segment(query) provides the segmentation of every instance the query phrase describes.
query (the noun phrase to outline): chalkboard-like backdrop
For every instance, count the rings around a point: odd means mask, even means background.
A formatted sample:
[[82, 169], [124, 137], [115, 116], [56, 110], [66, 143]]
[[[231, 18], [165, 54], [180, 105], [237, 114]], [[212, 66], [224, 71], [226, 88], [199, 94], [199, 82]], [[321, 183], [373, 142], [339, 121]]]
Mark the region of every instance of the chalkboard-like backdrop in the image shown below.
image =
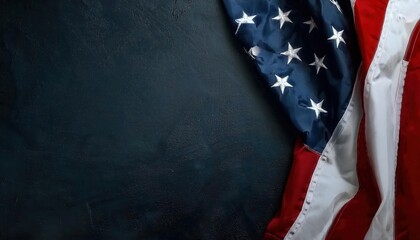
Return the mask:
[[99, 1], [89, 0], [11, 1], [1, 0], [0, 12], [0, 239], [12, 240], [111, 239], [258, 239], [278, 206], [290, 164], [294, 132], [248, 60], [245, 53], [235, 41], [221, 2], [202, 0], [107, 0]]

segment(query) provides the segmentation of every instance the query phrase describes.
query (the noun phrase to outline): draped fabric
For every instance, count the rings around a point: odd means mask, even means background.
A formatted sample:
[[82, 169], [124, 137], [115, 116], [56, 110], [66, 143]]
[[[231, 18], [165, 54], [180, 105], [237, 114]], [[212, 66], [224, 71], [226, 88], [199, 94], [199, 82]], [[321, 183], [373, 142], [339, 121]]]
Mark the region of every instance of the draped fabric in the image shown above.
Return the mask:
[[420, 44], [419, 36], [420, 2], [415, 0], [399, 1], [390, 0], [324, 1], [264, 1], [224, 0], [236, 36], [248, 52], [265, 82], [278, 97], [278, 105], [290, 119], [300, 134], [295, 147], [294, 161], [279, 210], [268, 224], [263, 239], [420, 239], [420, 232], [413, 226], [418, 226], [419, 201], [420, 165], [416, 150], [419, 146], [419, 99], [415, 93], [419, 88], [419, 58]]

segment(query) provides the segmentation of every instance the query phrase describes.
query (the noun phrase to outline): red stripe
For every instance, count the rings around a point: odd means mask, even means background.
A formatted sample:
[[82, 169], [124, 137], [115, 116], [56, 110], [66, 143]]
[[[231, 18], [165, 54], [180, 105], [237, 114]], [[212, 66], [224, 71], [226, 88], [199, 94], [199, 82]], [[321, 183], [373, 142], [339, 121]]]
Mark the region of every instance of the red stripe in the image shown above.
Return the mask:
[[311, 151], [303, 144], [301, 140], [298, 140], [295, 145], [294, 152], [294, 159], [283, 196], [281, 207], [268, 225], [266, 232], [263, 238], [265, 240], [276, 240], [283, 239], [295, 221], [299, 214], [303, 205], [308, 188], [311, 180], [312, 174], [314, 171], [320, 156], [317, 152]]
[[402, 102], [400, 135], [396, 176], [396, 192], [395, 215], [395, 236], [397, 240], [408, 239], [420, 239], [420, 158], [419, 154], [420, 144], [420, 95], [418, 92], [420, 89], [420, 22], [417, 22], [416, 26], [411, 36], [405, 57], [405, 60], [409, 62], [406, 75]]
[[[363, 118], [360, 126], [358, 138], [358, 150], [357, 169], [359, 184], [359, 189], [355, 197], [348, 202], [339, 212], [331, 227], [326, 239], [363, 239], [380, 204], [380, 195], [374, 175], [373, 171], [369, 163], [366, 147], [365, 130], [365, 119]], [[362, 79], [364, 79], [375, 54], [379, 41], [388, 1], [386, 0], [357, 0], [354, 9], [355, 24], [363, 60], [361, 68], [362, 74]]]
[[357, 0], [354, 7], [354, 18], [357, 35], [360, 48], [362, 56], [363, 63], [363, 69], [367, 72], [374, 56], [378, 45], [381, 33], [385, 15], [386, 9], [388, 4], [388, 0]]

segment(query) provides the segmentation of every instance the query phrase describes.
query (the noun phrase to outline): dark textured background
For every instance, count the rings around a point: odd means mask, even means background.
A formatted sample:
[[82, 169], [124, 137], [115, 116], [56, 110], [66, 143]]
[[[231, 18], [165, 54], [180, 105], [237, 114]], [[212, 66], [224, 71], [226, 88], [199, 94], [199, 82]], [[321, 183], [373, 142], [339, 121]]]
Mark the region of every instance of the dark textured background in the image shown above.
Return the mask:
[[277, 208], [290, 165], [294, 133], [244, 53], [235, 40], [228, 22], [221, 2], [204, 0], [181, 0], [33, 1], [1, 1], [0, 58], [0, 239], [44, 240], [81, 239], [258, 239]]

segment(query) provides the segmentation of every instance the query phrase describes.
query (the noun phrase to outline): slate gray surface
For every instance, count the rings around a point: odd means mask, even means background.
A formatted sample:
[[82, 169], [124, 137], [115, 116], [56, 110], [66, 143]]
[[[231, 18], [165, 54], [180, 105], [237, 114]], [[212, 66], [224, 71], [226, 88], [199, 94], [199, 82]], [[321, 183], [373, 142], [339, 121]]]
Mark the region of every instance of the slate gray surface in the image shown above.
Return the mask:
[[244, 53], [235, 40], [228, 22], [221, 2], [201, 0], [177, 0], [39, 1], [2, 1], [0, 12], [0, 239], [48, 240], [73, 239], [258, 239], [278, 206], [290, 165], [294, 132]]

